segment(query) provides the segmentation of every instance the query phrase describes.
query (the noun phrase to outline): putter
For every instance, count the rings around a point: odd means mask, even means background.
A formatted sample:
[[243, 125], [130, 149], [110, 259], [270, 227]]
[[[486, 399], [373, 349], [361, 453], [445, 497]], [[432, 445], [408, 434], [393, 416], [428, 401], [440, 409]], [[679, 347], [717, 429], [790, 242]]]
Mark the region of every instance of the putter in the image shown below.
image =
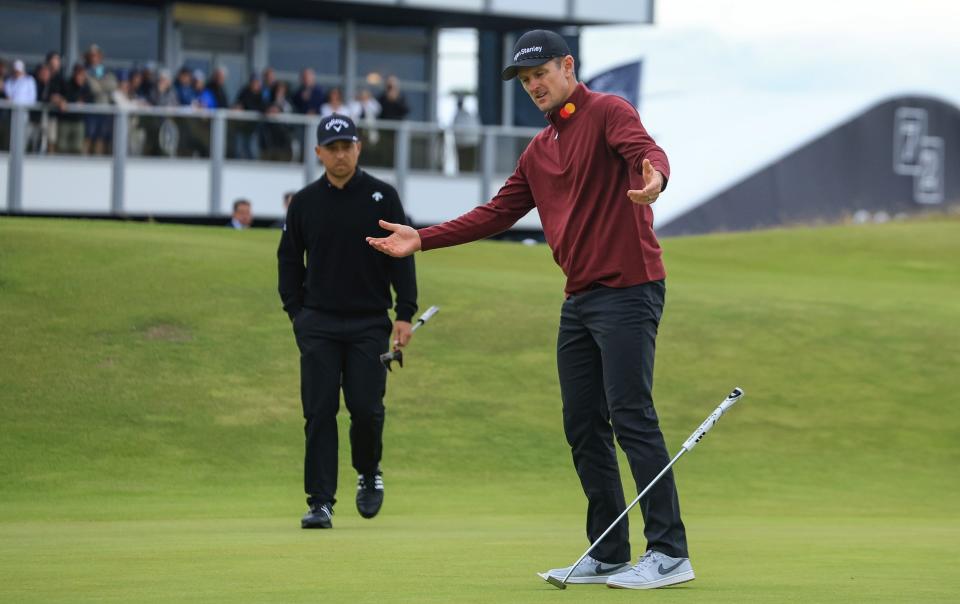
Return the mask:
[[611, 524], [603, 533], [570, 568], [565, 577], [561, 580], [547, 574], [546, 581], [559, 589], [566, 589], [566, 582], [577, 567], [595, 548], [607, 535], [674, 464], [685, 453], [693, 449], [726, 411], [744, 396], [743, 390], [738, 387], [733, 390], [726, 398], [691, 435], [684, 443], [681, 449], [666, 466], [643, 490]]
[[[383, 363], [387, 370], [392, 372], [391, 361], [397, 361], [400, 367], [403, 368], [403, 354], [401, 349], [397, 349], [380, 355], [379, 360]], [[411, 332], [415, 332], [418, 328], [424, 324], [439, 311], [439, 306], [431, 306], [425, 311], [412, 327]]]

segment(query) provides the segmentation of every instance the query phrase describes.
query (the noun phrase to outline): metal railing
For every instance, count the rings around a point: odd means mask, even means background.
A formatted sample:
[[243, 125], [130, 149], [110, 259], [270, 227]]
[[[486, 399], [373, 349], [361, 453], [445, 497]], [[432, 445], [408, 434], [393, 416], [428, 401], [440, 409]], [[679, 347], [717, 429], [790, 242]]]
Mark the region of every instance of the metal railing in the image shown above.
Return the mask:
[[[125, 214], [124, 183], [129, 159], [158, 162], [177, 157], [209, 162], [209, 215], [221, 215], [224, 165], [228, 161], [252, 161], [302, 165], [304, 184], [317, 179], [321, 171], [314, 151], [319, 115], [270, 114], [222, 109], [212, 110], [183, 107], [147, 107], [123, 108], [113, 105], [71, 104], [62, 109], [46, 105], [17, 105], [0, 100], [0, 154], [7, 152], [6, 212], [13, 214], [23, 212], [23, 172], [25, 158], [33, 156], [102, 156], [111, 158], [110, 213], [117, 215]], [[410, 173], [426, 173], [479, 180], [482, 199], [491, 198], [491, 182], [499, 175], [511, 173], [519, 156], [538, 129], [486, 126], [464, 129], [444, 128], [435, 123], [379, 120], [359, 122], [363, 144], [361, 166], [392, 170], [396, 187], [402, 199]]]

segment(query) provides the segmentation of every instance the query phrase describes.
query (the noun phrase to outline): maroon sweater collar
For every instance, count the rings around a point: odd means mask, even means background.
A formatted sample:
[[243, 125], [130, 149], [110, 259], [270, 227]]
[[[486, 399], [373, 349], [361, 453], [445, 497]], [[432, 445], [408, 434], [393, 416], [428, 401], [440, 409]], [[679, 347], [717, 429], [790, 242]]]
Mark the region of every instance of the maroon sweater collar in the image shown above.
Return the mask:
[[[577, 117], [576, 111], [581, 110], [589, 101], [589, 96], [593, 93], [581, 82], [579, 82], [570, 96], [567, 100], [554, 110], [544, 115], [548, 122], [558, 130], [563, 127], [565, 123]], [[568, 103], [573, 103], [576, 109], [573, 115], [568, 118], [564, 118], [559, 115], [560, 109], [564, 107]]]

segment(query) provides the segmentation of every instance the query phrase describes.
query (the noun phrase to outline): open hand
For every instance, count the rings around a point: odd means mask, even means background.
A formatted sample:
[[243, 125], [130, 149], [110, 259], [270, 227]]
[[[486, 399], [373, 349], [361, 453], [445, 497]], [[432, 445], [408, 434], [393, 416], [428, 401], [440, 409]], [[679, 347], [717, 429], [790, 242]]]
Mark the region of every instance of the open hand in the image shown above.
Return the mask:
[[421, 243], [419, 235], [416, 230], [409, 226], [400, 224], [390, 223], [380, 219], [379, 225], [392, 233], [388, 237], [382, 238], [367, 237], [366, 241], [373, 247], [381, 252], [394, 257], [406, 257], [421, 249]]
[[663, 186], [663, 177], [658, 171], [654, 169], [651, 163], [648, 159], [644, 159], [642, 163], [642, 175], [644, 183], [644, 188], [640, 190], [628, 190], [627, 195], [633, 203], [644, 205], [649, 205], [656, 201], [660, 193]]

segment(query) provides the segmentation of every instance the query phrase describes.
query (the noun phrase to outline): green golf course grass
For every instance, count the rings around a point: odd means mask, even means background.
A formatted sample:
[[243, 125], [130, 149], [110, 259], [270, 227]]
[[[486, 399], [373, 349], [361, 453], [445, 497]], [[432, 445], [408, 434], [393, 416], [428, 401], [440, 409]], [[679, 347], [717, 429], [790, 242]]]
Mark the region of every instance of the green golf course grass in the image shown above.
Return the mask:
[[[421, 309], [438, 304], [442, 311], [414, 340], [388, 384], [384, 463], [386, 501], [379, 517], [364, 521], [354, 509], [345, 409], [341, 410], [340, 490], [333, 531], [302, 531], [302, 445], [298, 353], [276, 292], [276, 231], [0, 217], [0, 602], [830, 602], [956, 602], [960, 596], [960, 223], [955, 217], [878, 225], [783, 230], [663, 240], [669, 290], [658, 342], [655, 396], [671, 454], [735, 385], [747, 395], [675, 469], [696, 581], [648, 593], [575, 585], [561, 593], [534, 573], [571, 563], [585, 550], [584, 501], [562, 431], [554, 351], [563, 280], [546, 247], [487, 242], [417, 255]], [[640, 513], [631, 513], [634, 560], [644, 549]], [[621, 463], [629, 498], [636, 494]]]

